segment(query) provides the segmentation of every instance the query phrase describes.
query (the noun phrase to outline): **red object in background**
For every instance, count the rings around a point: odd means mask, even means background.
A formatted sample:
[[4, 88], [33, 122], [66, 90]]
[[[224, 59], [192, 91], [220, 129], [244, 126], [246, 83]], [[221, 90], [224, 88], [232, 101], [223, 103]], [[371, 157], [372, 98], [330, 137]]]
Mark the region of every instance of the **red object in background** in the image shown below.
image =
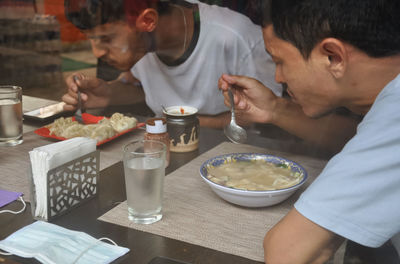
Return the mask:
[[70, 43], [85, 40], [87, 39], [83, 33], [71, 23], [67, 20], [64, 11], [64, 0], [44, 0], [44, 10], [45, 14], [55, 15], [60, 24], [60, 28], [61, 40], [63, 42], [68, 42]]
[[[50, 130], [46, 127], [42, 127], [38, 129], [37, 129], [33, 132], [37, 134], [37, 135], [49, 138], [51, 138], [59, 140], [66, 140], [66, 138], [53, 135], [50, 135]], [[146, 124], [144, 123], [137, 123], [137, 126], [130, 129], [125, 130], [111, 137], [99, 142], [97, 142], [97, 146], [99, 146], [116, 138], [122, 135], [139, 128], [144, 126]], [[94, 116], [90, 114], [86, 113], [82, 113], [82, 117], [85, 124], [95, 124], [97, 123], [105, 117], [103, 116]], [[75, 120], [74, 116], [72, 120]]]

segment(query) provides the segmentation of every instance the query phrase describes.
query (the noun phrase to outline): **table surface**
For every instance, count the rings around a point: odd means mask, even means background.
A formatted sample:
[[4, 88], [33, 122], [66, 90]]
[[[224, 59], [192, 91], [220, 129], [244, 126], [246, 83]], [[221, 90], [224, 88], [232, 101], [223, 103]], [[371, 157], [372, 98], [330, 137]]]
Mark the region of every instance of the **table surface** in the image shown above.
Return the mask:
[[[97, 220], [97, 218], [116, 206], [118, 203], [126, 200], [125, 186], [122, 163], [120, 162], [101, 171], [97, 196], [68, 213], [53, 220], [52, 223], [75, 230], [83, 231], [97, 238], [102, 237], [109, 237], [119, 245], [130, 248], [131, 252], [114, 262], [116, 263], [149, 263], [154, 257], [163, 256], [190, 263], [259, 263], [255, 261], [180, 241], [120, 226]], [[213, 129], [200, 128], [200, 145], [198, 150], [186, 153], [171, 153], [170, 166], [166, 169], [166, 174], [170, 173], [198, 156], [222, 142], [227, 140], [222, 131]], [[299, 142], [286, 142], [262, 137], [255, 133], [250, 135], [248, 144], [292, 153], [309, 155], [318, 153], [312, 148]], [[0, 214], [0, 240], [24, 226], [34, 222], [29, 204], [23, 214], [16, 215], [8, 214]], [[33, 97], [24, 97], [25, 103], [24, 111], [28, 111], [55, 101], [37, 100]], [[35, 260], [20, 258], [16, 256], [11, 256], [4, 259], [0, 256], [0, 264], [2, 259], [9, 263], [39, 263]], [[1, 209], [17, 210], [22, 206], [18, 203], [12, 203]], [[29, 129], [33, 129], [43, 124], [30, 124]]]

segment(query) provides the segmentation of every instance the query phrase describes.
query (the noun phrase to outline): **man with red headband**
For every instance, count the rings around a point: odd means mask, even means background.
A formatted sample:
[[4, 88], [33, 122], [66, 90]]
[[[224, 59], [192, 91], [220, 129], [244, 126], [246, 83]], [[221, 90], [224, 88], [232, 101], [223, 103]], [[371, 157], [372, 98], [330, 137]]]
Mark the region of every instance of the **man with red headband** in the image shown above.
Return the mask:
[[[246, 17], [225, 8], [199, 3], [190, 3], [185, 1], [139, 0], [65, 0], [65, 10], [67, 18], [87, 35], [91, 42], [94, 55], [124, 72], [117, 80], [109, 82], [75, 73], [78, 78], [67, 77], [68, 93], [62, 97], [67, 104], [66, 109], [71, 110], [76, 109], [78, 88], [82, 93], [82, 98], [86, 108], [120, 104], [130, 104], [144, 100], [157, 116], [162, 113], [162, 106], [181, 105], [189, 105], [199, 109], [200, 126], [221, 127], [228, 123], [230, 115], [223, 101], [223, 96], [217, 91], [218, 80], [222, 73], [229, 73], [250, 76], [257, 79], [272, 90], [274, 94], [281, 96], [281, 86], [274, 81], [274, 64], [264, 49], [261, 28], [255, 25]], [[261, 73], [261, 69], [267, 69], [267, 74]]]

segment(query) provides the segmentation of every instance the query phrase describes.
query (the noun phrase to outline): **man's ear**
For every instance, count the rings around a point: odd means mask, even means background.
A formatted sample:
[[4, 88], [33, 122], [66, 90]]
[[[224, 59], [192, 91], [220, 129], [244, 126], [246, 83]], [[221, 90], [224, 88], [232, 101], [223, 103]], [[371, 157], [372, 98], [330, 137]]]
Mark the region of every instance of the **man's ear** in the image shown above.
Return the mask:
[[327, 58], [328, 62], [327, 68], [335, 78], [339, 78], [343, 76], [347, 66], [348, 60], [348, 53], [346, 48], [343, 42], [337, 39], [333, 38], [325, 38], [319, 45], [321, 54]]
[[137, 19], [136, 20], [136, 27], [139, 31], [146, 32], [150, 32], [154, 31], [158, 23], [158, 13], [155, 9], [151, 8], [148, 8], [141, 12]]

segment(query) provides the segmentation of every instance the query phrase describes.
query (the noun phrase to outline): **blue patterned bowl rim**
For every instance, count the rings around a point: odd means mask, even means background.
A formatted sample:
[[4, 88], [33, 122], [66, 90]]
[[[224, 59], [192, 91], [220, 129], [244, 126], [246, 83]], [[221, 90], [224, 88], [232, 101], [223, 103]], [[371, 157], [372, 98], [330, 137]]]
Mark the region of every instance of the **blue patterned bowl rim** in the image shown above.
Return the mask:
[[[284, 158], [278, 156], [260, 153], [231, 153], [217, 156], [207, 160], [201, 165], [200, 170], [200, 174], [202, 178], [211, 183], [227, 189], [241, 192], [250, 193], [260, 193], [264, 192], [268, 193], [281, 192], [287, 190], [296, 189], [307, 181], [308, 175], [306, 170], [302, 166], [295, 162], [291, 160]], [[294, 172], [298, 172], [303, 174], [303, 179], [297, 184], [287, 188], [272, 190], [256, 191], [258, 190], [243, 190], [225, 186], [214, 182], [207, 178], [208, 173], [207, 169], [211, 166], [219, 166], [223, 164], [228, 161], [234, 160], [238, 161], [243, 160], [257, 160], [264, 160], [272, 163], [279, 164], [284, 164], [290, 167]]]

